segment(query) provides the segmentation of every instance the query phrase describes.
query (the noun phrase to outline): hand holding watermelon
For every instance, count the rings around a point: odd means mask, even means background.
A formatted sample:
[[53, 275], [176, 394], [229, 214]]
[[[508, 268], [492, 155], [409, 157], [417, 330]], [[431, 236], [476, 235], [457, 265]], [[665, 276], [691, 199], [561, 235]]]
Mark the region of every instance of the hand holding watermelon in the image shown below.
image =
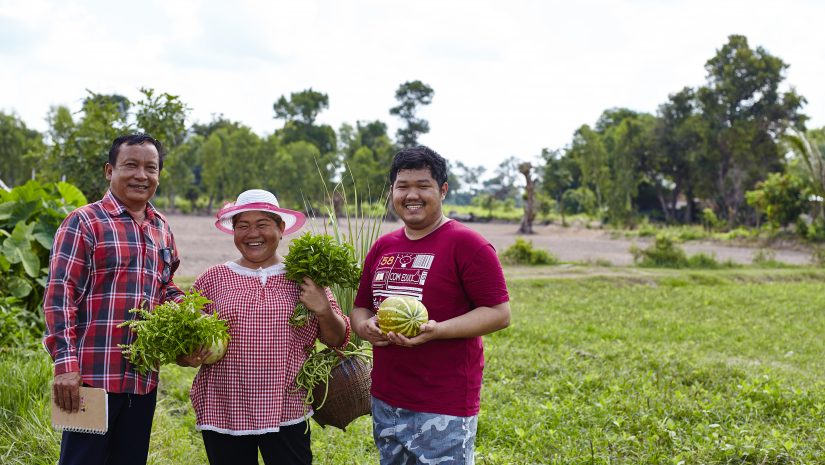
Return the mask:
[[[431, 334], [436, 322], [428, 319], [428, 313], [426, 307], [418, 300], [409, 296], [390, 296], [382, 302], [377, 313], [377, 322], [379, 327], [392, 343], [405, 346], [413, 346], [425, 342], [430, 339]], [[416, 338], [415, 343], [409, 338]], [[424, 337], [420, 340], [418, 336]]]

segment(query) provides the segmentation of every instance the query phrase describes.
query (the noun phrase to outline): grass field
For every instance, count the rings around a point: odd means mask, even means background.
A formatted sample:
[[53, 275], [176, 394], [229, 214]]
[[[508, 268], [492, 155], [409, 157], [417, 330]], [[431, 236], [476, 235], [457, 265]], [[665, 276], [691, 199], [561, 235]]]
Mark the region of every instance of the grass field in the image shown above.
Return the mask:
[[[825, 462], [825, 272], [808, 269], [758, 270], [646, 271], [643, 277], [634, 274], [561, 279], [532, 277], [528, 274], [508, 274], [513, 313], [511, 328], [485, 337], [486, 367], [476, 451], [478, 464], [817, 464]], [[51, 368], [45, 353], [0, 351], [0, 464], [55, 464], [60, 437], [48, 426], [46, 400]], [[194, 371], [178, 367], [164, 367], [151, 448], [151, 464], [206, 464], [187, 394]], [[313, 426], [313, 448], [317, 464], [377, 464], [369, 418], [361, 417], [345, 432]]]

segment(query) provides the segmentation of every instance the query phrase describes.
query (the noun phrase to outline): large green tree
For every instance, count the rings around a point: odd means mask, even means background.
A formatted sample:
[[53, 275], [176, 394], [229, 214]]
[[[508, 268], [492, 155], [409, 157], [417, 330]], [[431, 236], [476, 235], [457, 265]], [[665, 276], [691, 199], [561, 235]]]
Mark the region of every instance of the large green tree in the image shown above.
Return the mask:
[[215, 131], [202, 143], [197, 154], [202, 166], [201, 176], [208, 198], [207, 210], [211, 212], [216, 201], [221, 202], [234, 199], [243, 190], [251, 188], [260, 188], [263, 182], [262, 173], [261, 146], [262, 142], [259, 136], [248, 127], [238, 124], [223, 126]]
[[[166, 93], [157, 93], [152, 89], [140, 88], [143, 98], [137, 102], [135, 116], [138, 127], [160, 141], [166, 149], [166, 155], [160, 179], [159, 194], [165, 194], [168, 199], [168, 208], [174, 211], [176, 195], [188, 193], [195, 179], [191, 167], [188, 163], [197, 151], [191, 145], [184, 150], [180, 149], [187, 135], [186, 118], [188, 108], [177, 96]], [[188, 154], [190, 160], [184, 160]]]
[[607, 152], [600, 134], [588, 125], [583, 125], [575, 132], [572, 144], [568, 154], [576, 163], [581, 173], [581, 183], [595, 194], [597, 209], [602, 210], [604, 206], [604, 194], [610, 190], [611, 178]]
[[802, 128], [805, 118], [799, 111], [805, 100], [792, 89], [781, 93], [780, 88], [788, 65], [761, 47], [751, 48], [745, 36], [731, 35], [726, 43], [706, 64], [707, 84], [698, 90], [697, 97], [706, 128], [707, 148], [695, 165], [700, 171], [697, 178], [703, 181], [697, 187], [701, 196], [713, 200], [717, 215], [727, 219], [730, 226], [744, 219], [745, 192], [767, 177], [768, 173], [782, 170], [782, 155], [777, 144], [778, 139], [790, 126]]
[[[652, 173], [658, 172], [659, 181], [655, 184], [656, 192], [667, 221], [676, 220], [677, 207], [680, 197], [685, 198], [685, 210], [681, 220], [686, 223], [692, 221], [694, 215], [695, 177], [699, 169], [695, 166], [706, 146], [705, 137], [707, 133], [705, 120], [698, 112], [694, 89], [687, 87], [680, 91], [670, 95], [668, 101], [660, 106], [655, 131], [657, 150], [657, 157], [649, 167]], [[670, 187], [665, 186], [666, 182]]]
[[45, 155], [39, 177], [49, 181], [66, 180], [76, 185], [89, 200], [100, 199], [108, 187], [103, 171], [107, 158], [108, 149], [115, 138], [131, 130], [128, 113], [130, 105], [125, 97], [118, 95], [107, 95], [91, 93], [84, 101], [79, 120], [74, 119], [69, 109], [61, 106], [52, 109], [48, 116], [51, 146]]
[[330, 158], [334, 155], [337, 146], [335, 130], [329, 125], [316, 125], [315, 120], [321, 112], [329, 107], [329, 99], [327, 95], [310, 88], [302, 91], [291, 93], [288, 99], [283, 95], [273, 104], [274, 118], [284, 121], [284, 126], [276, 132], [284, 144], [300, 141], [305, 141], [311, 143], [317, 147], [320, 153]]
[[405, 125], [396, 131], [397, 142], [400, 147], [410, 147], [417, 146], [419, 136], [429, 132], [429, 124], [426, 120], [417, 117], [417, 113], [421, 106], [425, 106], [431, 104], [434, 94], [433, 88], [419, 80], [405, 82], [400, 85], [395, 94], [395, 97], [399, 104], [389, 110], [390, 114], [399, 117]]
[[15, 114], [6, 114], [0, 111], [0, 179], [10, 187], [20, 185], [32, 177], [32, 172], [37, 166], [37, 162], [44, 152], [45, 148], [42, 134], [35, 130], [28, 128], [24, 122]]
[[[380, 201], [386, 196], [389, 186], [388, 175], [396, 148], [388, 135], [386, 124], [377, 120], [370, 122], [357, 121], [355, 128], [347, 124], [342, 125], [339, 134], [341, 139], [344, 164], [341, 179], [348, 192], [353, 194], [357, 193], [359, 200], [373, 202]], [[356, 199], [346, 199], [351, 203]]]

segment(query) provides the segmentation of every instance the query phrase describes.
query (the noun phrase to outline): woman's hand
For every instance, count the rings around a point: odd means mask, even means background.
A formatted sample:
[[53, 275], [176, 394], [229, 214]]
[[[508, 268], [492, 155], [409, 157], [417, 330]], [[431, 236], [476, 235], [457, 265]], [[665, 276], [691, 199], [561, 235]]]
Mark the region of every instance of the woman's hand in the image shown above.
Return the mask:
[[299, 294], [299, 300], [308, 310], [317, 315], [324, 315], [332, 312], [331, 306], [326, 294], [325, 290], [308, 277], [305, 276], [302, 283], [299, 284], [301, 290]]
[[176, 359], [176, 363], [180, 366], [189, 367], [198, 367], [202, 364], [204, 359], [209, 355], [209, 349], [206, 347], [202, 347], [190, 354], [179, 355]]

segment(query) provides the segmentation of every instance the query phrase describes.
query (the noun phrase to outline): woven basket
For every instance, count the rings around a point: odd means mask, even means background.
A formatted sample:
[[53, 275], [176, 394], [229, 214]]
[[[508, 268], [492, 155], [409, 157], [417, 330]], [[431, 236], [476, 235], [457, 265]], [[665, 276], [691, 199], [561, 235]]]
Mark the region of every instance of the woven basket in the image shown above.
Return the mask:
[[[345, 430], [347, 425], [360, 416], [370, 414], [371, 410], [371, 402], [370, 389], [371, 383], [370, 376], [372, 364], [358, 357], [346, 357], [331, 370], [325, 401], [324, 402], [325, 385], [321, 384], [312, 389], [314, 400], [312, 406], [315, 413], [312, 418], [322, 427], [329, 425]], [[323, 406], [318, 407], [323, 400]]]

